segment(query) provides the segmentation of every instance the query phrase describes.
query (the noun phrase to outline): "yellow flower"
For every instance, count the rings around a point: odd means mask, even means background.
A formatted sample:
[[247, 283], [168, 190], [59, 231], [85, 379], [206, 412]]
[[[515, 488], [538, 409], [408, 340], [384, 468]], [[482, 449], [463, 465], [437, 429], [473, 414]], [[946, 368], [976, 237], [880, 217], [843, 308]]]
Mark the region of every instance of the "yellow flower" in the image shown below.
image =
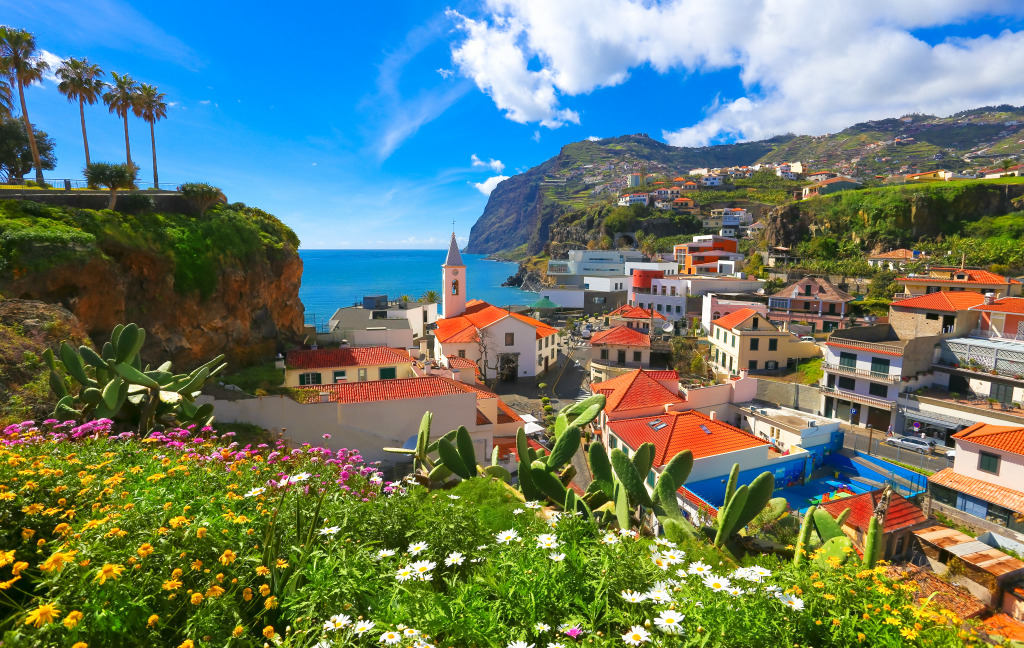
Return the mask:
[[154, 549], [150, 543], [144, 543], [138, 548], [137, 552], [140, 556], [144, 558], [153, 553]]
[[269, 625], [264, 628], [262, 632], [263, 636], [268, 639], [272, 639], [275, 634], [274, 627]]
[[833, 601], [837, 598], [833, 595], [829, 594], [824, 594], [823, 597], [827, 600]]
[[34, 536], [35, 532], [33, 529], [23, 528], [21, 532], [21, 536], [24, 541], [28, 541]]
[[893, 617], [887, 617], [884, 622], [886, 624], [897, 626], [901, 625], [901, 622], [897, 619]]
[[866, 636], [863, 632], [858, 632], [857, 637], [857, 638], [859, 642], [863, 642], [865, 640]]
[[162, 589], [169, 591], [178, 589], [182, 586], [182, 582], [173, 578], [166, 581], [162, 584]]
[[5, 566], [14, 562], [15, 550], [11, 550], [7, 551], [0, 551], [0, 567]]
[[240, 637], [244, 633], [244, 629], [243, 626], [239, 625], [240, 626], [236, 626], [232, 632], [232, 636], [236, 638]]
[[160, 617], [156, 614], [151, 614], [147, 621], [147, 627], [152, 628], [156, 626], [158, 622]]
[[76, 610], [68, 614], [64, 619], [63, 624], [66, 628], [71, 629], [75, 627], [81, 620], [84, 616], [82, 612]]
[[199, 527], [201, 528], [197, 529], [196, 534], [198, 538], [203, 538], [205, 537], [207, 533], [207, 529], [204, 527]]
[[202, 569], [203, 563], [202, 561], [197, 559], [191, 563], [191, 568], [196, 571], [198, 571]]
[[124, 567], [118, 564], [104, 564], [102, 568], [98, 571], [97, 575], [94, 579], [94, 581], [98, 581], [101, 585], [105, 583], [107, 579], [115, 580], [122, 574]]
[[908, 639], [913, 639], [917, 637], [918, 633], [916, 630], [908, 628], [904, 628], [899, 632], [902, 636]]
[[169, 522], [172, 528], [178, 528], [183, 525], [187, 523], [187, 519], [183, 516], [177, 516], [170, 519]]
[[837, 626], [841, 624], [841, 622], [839, 619], [835, 618], [832, 621], [832, 625], [835, 626]]
[[226, 549], [220, 557], [220, 562], [224, 565], [228, 565], [235, 561], [237, 556], [232, 550]]
[[25, 623], [34, 625], [37, 628], [54, 621], [60, 616], [60, 610], [54, 606], [49, 604], [42, 604], [36, 609], [29, 613]]
[[16, 576], [6, 581], [0, 582], [0, 590], [6, 590], [13, 586], [14, 583], [21, 579], [21, 576]]
[[23, 507], [22, 512], [31, 515], [37, 514], [45, 508], [43, 504], [37, 503], [33, 503], [33, 504]]
[[179, 644], [178, 648], [194, 648], [194, 643], [192, 640], [188, 639]]
[[269, 610], [277, 607], [278, 605], [277, 599], [275, 596], [271, 596], [266, 599], [264, 605], [265, 609]]
[[176, 579], [182, 576], [183, 572], [180, 568], [175, 568], [172, 572], [171, 577], [172, 579]]
[[262, 565], [256, 568], [256, 574], [259, 576], [264, 576], [269, 575], [270, 571], [268, 567]]
[[286, 560], [282, 559], [277, 559], [276, 564], [276, 565], [279, 569], [283, 569], [288, 568], [289, 564]]
[[262, 596], [266, 596], [270, 594], [270, 589], [269, 585], [265, 584], [263, 584], [259, 586], [259, 591]]
[[252, 599], [253, 595], [252, 589], [247, 587], [243, 591], [243, 599], [248, 602]]
[[66, 523], [62, 523], [55, 526], [54, 532], [60, 535], [65, 535], [71, 531], [71, 526]]
[[813, 582], [813, 586], [819, 589], [824, 588], [824, 583], [820, 581]]
[[71, 648], [88, 648], [88, 644], [85, 642], [77, 642], [71, 646], [73, 647]]
[[190, 602], [194, 605], [199, 605], [202, 601], [204, 597], [201, 593], [196, 592], [191, 595]]
[[62, 570], [64, 563], [71, 562], [76, 551], [63, 553], [61, 552], [56, 552], [50, 555], [45, 562], [40, 565], [40, 569], [45, 572], [49, 572], [55, 570], [59, 572]]
[[205, 596], [209, 598], [215, 598], [223, 594], [225, 591], [222, 587], [216, 585], [212, 586], [206, 591]]

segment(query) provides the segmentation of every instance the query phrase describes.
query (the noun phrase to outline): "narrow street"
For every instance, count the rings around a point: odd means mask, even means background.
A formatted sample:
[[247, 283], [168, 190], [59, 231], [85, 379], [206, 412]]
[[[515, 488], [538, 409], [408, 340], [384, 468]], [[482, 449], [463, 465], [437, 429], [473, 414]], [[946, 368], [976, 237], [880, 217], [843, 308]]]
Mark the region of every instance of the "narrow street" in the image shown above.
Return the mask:
[[[845, 434], [844, 447], [848, 449], [861, 451], [868, 454], [937, 472], [952, 465], [952, 460], [948, 459], [944, 455], [934, 454], [928, 455], [904, 448], [890, 446], [883, 443], [885, 439], [885, 431], [875, 430], [872, 436], [868, 430], [846, 424], [840, 424]], [[943, 453], [950, 449], [940, 446], [939, 451]], [[871, 450], [868, 452], [869, 437], [871, 437]]]

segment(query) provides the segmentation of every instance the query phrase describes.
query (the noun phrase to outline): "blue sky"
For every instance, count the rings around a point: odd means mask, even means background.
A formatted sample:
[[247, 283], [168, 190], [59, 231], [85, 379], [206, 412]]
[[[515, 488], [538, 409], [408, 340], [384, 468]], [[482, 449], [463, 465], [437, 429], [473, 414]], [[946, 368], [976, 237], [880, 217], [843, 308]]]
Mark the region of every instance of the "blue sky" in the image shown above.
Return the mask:
[[[161, 182], [205, 181], [222, 187], [229, 198], [272, 211], [295, 229], [307, 248], [445, 248], [453, 220], [462, 244], [487, 202], [485, 192], [502, 178], [545, 161], [569, 141], [643, 132], [678, 146], [760, 138], [786, 132], [820, 134], [860, 121], [918, 111], [945, 114], [986, 104], [1024, 104], [1024, 4], [1016, 1], [766, 0], [632, 2], [625, 0], [491, 0], [437, 4], [419, 2], [302, 4], [219, 2], [132, 3], [121, 0], [39, 0], [29, 3], [0, 0], [3, 21], [32, 31], [49, 60], [82, 55], [103, 67], [158, 86], [174, 104], [155, 130]], [[47, 81], [27, 92], [30, 117], [57, 141], [59, 164], [48, 176], [80, 178], [84, 159], [77, 110]], [[101, 105], [86, 107], [91, 153], [94, 161], [124, 161], [123, 125]], [[148, 126], [130, 118], [131, 151], [145, 181], [152, 178]]]

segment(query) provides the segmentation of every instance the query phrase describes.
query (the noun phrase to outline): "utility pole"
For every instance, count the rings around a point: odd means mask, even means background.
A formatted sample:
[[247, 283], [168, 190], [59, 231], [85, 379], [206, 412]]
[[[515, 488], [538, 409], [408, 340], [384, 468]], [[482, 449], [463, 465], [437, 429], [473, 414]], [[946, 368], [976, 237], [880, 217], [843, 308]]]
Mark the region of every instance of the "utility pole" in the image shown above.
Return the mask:
[[874, 430], [872, 424], [867, 424], [867, 428], [869, 433], [869, 439], [867, 451], [868, 455], [872, 454], [871, 453], [872, 443]]

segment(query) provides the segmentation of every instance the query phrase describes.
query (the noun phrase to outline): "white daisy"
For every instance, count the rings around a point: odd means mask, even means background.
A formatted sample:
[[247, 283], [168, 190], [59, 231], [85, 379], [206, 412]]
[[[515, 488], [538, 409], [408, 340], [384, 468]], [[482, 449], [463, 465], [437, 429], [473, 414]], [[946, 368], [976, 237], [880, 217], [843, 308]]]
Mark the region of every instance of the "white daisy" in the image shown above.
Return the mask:
[[621, 536], [627, 536], [632, 534], [632, 533], [630, 529], [619, 529], [617, 533]]
[[537, 622], [534, 627], [535, 632], [540, 633], [547, 632], [551, 629], [550, 626], [542, 622]]
[[347, 615], [341, 614], [337, 614], [331, 616], [324, 624], [324, 630], [334, 631], [346, 627], [351, 623], [351, 618]]
[[552, 534], [541, 534], [536, 539], [538, 548], [552, 549], [557, 547], [559, 543], [556, 536]]
[[525, 502], [524, 506], [529, 509], [537, 509], [541, 508], [541, 504], [537, 501], [529, 501]]
[[648, 591], [645, 595], [648, 600], [658, 603], [666, 603], [672, 600], [669, 591], [665, 588], [655, 588]]
[[403, 635], [406, 637], [414, 637], [419, 635], [421, 631], [411, 628], [403, 628]]
[[730, 582], [727, 578], [711, 575], [709, 574], [708, 576], [704, 577], [703, 582], [709, 589], [716, 591], [727, 591], [731, 586]]
[[615, 544], [620, 540], [615, 534], [611, 533], [607, 533], [602, 537], [601, 543], [609, 545]]
[[428, 580], [429, 572], [436, 567], [436, 563], [425, 560], [415, 562], [410, 565], [410, 569], [422, 580]]
[[320, 530], [318, 534], [323, 536], [336, 534], [341, 529], [337, 525], [332, 527], [328, 527]]
[[793, 595], [785, 594], [776, 594], [777, 598], [785, 605], [797, 611], [804, 609], [804, 605], [803, 600]]
[[661, 546], [672, 548], [676, 548], [677, 544], [665, 538], [661, 537], [656, 537], [654, 540], [655, 543]]
[[428, 544], [424, 542], [416, 542], [408, 545], [408, 551], [410, 554], [415, 556], [428, 549]]
[[487, 549], [488, 549], [488, 545], [481, 545], [476, 548], [479, 551], [483, 551]]
[[625, 590], [621, 592], [622, 598], [629, 602], [634, 603], [639, 603], [643, 602], [647, 598], [645, 594], [638, 592], [630, 590]]
[[389, 645], [393, 645], [397, 643], [401, 640], [401, 634], [397, 632], [392, 631], [388, 631], [382, 634], [379, 641], [384, 644]]
[[682, 632], [681, 622], [684, 617], [673, 610], [663, 610], [654, 620], [654, 624], [663, 632], [667, 634], [678, 634]]
[[286, 478], [287, 483], [297, 483], [302, 482], [307, 480], [311, 477], [310, 473], [303, 472], [292, 476], [290, 478]]
[[456, 500], [460, 499], [460, 496], [449, 494], [448, 497], [449, 499]]
[[445, 565], [448, 566], [459, 565], [463, 564], [465, 559], [462, 553], [458, 552], [451, 552], [445, 560]]
[[743, 595], [745, 592], [744, 590], [738, 587], [734, 586], [726, 589], [727, 593], [734, 597]]
[[379, 550], [377, 555], [378, 559], [382, 559], [394, 556], [396, 551], [389, 549], [383, 549]]
[[679, 550], [674, 549], [671, 549], [661, 552], [661, 556], [668, 564], [673, 565], [681, 563], [685, 557], [685, 553]]
[[553, 552], [548, 555], [549, 559], [555, 562], [562, 562], [566, 558], [566, 554], [557, 552]]
[[507, 648], [534, 648], [535, 644], [528, 644], [524, 641], [514, 641], [507, 644]]
[[372, 629], [375, 625], [375, 623], [371, 621], [362, 621], [357, 623], [353, 629], [354, 632], [360, 636]]
[[711, 573], [711, 567], [708, 565], [700, 561], [693, 563], [689, 566], [689, 574], [703, 575]]
[[264, 493], [266, 489], [262, 487], [257, 487], [252, 489], [246, 493], [245, 497], [254, 497]]
[[519, 540], [519, 535], [514, 529], [510, 529], [496, 534], [496, 539], [498, 543], [503, 544], [507, 544], [514, 540]]
[[622, 635], [623, 641], [629, 645], [634, 646], [640, 645], [648, 641], [650, 637], [650, 633], [644, 629], [644, 627], [640, 625], [633, 625], [628, 632]]
[[565, 648], [564, 644], [556, 642], [551, 642], [547, 644], [546, 648]]
[[518, 515], [524, 513], [524, 509], [518, 508], [513, 511], [514, 516], [515, 515]]
[[379, 473], [375, 473], [369, 477], [370, 483], [380, 485], [383, 481], [383, 476]]
[[670, 565], [670, 563], [664, 559], [664, 557], [660, 553], [656, 553], [651, 556], [652, 560], [656, 566], [663, 570], [667, 570]]
[[401, 567], [396, 573], [395, 578], [400, 582], [404, 582], [412, 578], [415, 574], [414, 570], [410, 567]]

